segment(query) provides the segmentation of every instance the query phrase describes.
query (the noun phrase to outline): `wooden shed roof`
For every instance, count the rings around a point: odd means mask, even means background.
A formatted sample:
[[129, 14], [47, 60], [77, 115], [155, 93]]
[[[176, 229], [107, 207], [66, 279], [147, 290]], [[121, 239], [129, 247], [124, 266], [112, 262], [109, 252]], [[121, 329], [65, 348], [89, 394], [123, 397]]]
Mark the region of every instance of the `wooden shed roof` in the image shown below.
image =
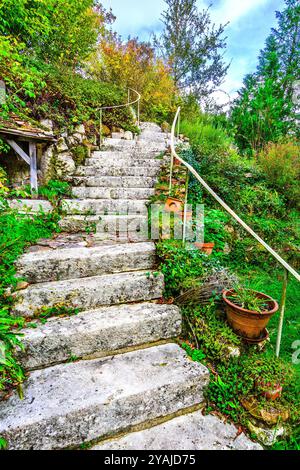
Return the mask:
[[48, 141], [55, 141], [56, 139], [52, 132], [47, 131], [33, 125], [27, 121], [22, 120], [21, 118], [14, 114], [11, 114], [8, 120], [4, 120], [0, 119], [0, 134], [5, 135], [14, 136], [20, 140], [25, 140]]

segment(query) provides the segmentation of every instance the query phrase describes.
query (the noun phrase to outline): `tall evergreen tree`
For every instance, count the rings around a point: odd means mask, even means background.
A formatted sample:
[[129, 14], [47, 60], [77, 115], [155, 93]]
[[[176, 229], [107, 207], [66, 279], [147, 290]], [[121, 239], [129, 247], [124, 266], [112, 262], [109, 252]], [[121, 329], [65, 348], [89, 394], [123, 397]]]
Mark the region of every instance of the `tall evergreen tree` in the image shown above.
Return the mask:
[[269, 142], [275, 142], [285, 136], [293, 134], [300, 137], [299, 124], [297, 120], [297, 103], [293, 100], [295, 85], [300, 78], [300, 0], [285, 0], [286, 6], [285, 11], [276, 13], [278, 26], [272, 29], [271, 33], [267, 39], [265, 47], [260, 53], [258, 66], [256, 72], [245, 78], [244, 84], [234, 105], [232, 113], [232, 120], [236, 130], [236, 139], [242, 151], [252, 150], [256, 151]]
[[186, 92], [194, 94], [199, 99], [208, 96], [221, 84], [229, 67], [225, 64], [222, 51], [226, 48], [226, 39], [224, 36], [225, 25], [221, 25], [217, 27], [212, 23], [210, 16], [209, 8], [202, 11], [197, 10], [197, 0], [165, 0], [167, 8], [162, 15], [162, 21], [165, 26], [160, 38], [155, 38], [155, 43], [165, 60], [170, 65], [173, 77], [177, 87]]

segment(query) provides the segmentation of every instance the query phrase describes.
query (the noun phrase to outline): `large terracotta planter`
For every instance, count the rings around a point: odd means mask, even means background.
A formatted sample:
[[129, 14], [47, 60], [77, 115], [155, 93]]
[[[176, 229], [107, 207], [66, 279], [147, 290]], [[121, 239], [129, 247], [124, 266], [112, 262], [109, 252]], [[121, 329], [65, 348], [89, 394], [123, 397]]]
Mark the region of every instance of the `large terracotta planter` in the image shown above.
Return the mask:
[[268, 310], [261, 313], [253, 311], [247, 310], [234, 304], [228, 297], [234, 294], [234, 290], [223, 291], [223, 297], [226, 307], [227, 320], [230, 325], [237, 335], [251, 342], [254, 340], [264, 339], [266, 328], [270, 320], [279, 308], [278, 303], [270, 297], [260, 292], [256, 292], [258, 298], [265, 299], [269, 306]]
[[177, 212], [182, 212], [183, 208], [183, 202], [177, 198], [169, 197], [168, 198], [165, 205], [165, 210], [168, 212], [174, 212], [179, 213]]

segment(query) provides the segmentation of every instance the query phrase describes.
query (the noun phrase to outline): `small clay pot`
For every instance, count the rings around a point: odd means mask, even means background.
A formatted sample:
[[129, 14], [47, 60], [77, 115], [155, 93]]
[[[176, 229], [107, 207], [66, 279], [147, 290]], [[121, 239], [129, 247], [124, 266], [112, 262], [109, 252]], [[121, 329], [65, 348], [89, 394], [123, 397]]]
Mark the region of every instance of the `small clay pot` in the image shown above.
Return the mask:
[[279, 308], [278, 303], [270, 297], [260, 292], [255, 292], [258, 298], [264, 299], [269, 306], [269, 309], [261, 313], [245, 309], [234, 304], [228, 297], [234, 294], [234, 290], [228, 290], [223, 292], [223, 301], [225, 301], [227, 318], [228, 322], [237, 335], [238, 335], [246, 340], [257, 340], [264, 336], [266, 328], [270, 320]]
[[183, 208], [183, 202], [177, 198], [169, 197], [168, 198], [165, 205], [165, 210], [168, 212], [182, 212]]
[[282, 394], [283, 388], [280, 384], [273, 385], [270, 383], [265, 383], [265, 382], [261, 380], [256, 382], [256, 386], [261, 388], [263, 389], [261, 393], [263, 397], [270, 401], [274, 401], [280, 398]]
[[203, 252], [208, 255], [211, 255], [215, 246], [215, 243], [202, 243], [196, 242], [194, 243], [195, 247], [196, 247]]

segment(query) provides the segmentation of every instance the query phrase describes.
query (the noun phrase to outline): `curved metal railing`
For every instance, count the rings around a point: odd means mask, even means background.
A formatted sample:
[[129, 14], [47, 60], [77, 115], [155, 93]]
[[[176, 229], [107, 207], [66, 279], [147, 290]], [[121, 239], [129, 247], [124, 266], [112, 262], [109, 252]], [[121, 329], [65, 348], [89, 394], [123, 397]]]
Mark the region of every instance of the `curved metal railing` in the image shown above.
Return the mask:
[[[140, 125], [140, 107], [141, 95], [135, 90], [129, 87], [128, 92], [128, 102], [124, 104], [119, 105], [109, 106], [99, 108], [100, 117], [99, 115], [100, 127], [99, 126], [100, 135], [100, 145], [102, 144], [102, 140], [103, 120], [103, 112], [106, 111], [110, 110], [117, 109], [134, 106], [136, 103], [137, 105], [137, 122], [138, 128]], [[135, 93], [137, 96], [135, 100], [131, 101], [130, 102], [131, 92]]]
[[[176, 124], [178, 127], [178, 133], [179, 135], [180, 119], [180, 113], [181, 109], [179, 106], [173, 123], [171, 133], [171, 157], [170, 180], [169, 191], [171, 194], [172, 186], [172, 178], [173, 174], [174, 158], [181, 162], [187, 169], [200, 183], [207, 191], [225, 210], [231, 217], [237, 221], [239, 225], [243, 227], [251, 236], [269, 252], [284, 269], [284, 277], [282, 294], [278, 332], [276, 348], [276, 354], [279, 358], [282, 334], [285, 310], [288, 275], [290, 274], [300, 282], [300, 275], [273, 249], [248, 225], [225, 203], [195, 170], [190, 164], [185, 161], [176, 153], [175, 142], [175, 138]], [[186, 235], [187, 211], [187, 204], [185, 204], [184, 216], [183, 241], [185, 241]], [[187, 200], [187, 193], [186, 195], [186, 202]]]

